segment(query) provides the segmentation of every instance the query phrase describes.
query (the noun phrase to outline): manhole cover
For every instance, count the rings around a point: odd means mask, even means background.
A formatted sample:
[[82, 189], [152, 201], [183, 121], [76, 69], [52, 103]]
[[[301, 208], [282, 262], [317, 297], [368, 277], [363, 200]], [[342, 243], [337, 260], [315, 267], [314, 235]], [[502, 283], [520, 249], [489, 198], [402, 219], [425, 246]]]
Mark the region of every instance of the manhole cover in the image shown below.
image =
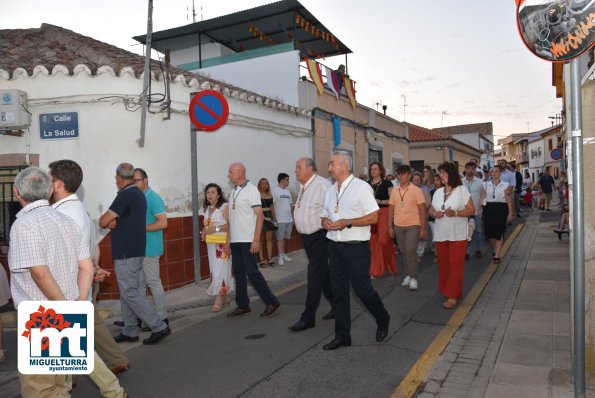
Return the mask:
[[243, 337], [246, 339], [251, 339], [253, 340], [265, 338], [266, 334], [253, 334], [255, 335], [250, 335]]

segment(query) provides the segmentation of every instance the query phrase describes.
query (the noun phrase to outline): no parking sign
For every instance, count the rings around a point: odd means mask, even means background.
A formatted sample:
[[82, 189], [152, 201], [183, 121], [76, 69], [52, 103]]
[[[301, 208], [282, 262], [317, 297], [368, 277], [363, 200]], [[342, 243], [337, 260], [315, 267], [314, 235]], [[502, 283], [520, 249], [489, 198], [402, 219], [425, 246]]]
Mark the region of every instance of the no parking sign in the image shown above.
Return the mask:
[[229, 107], [226, 99], [220, 92], [212, 90], [207, 90], [197, 93], [191, 100], [189, 108], [189, 115], [193, 124], [197, 129], [208, 132], [217, 130], [226, 123], [229, 115]]

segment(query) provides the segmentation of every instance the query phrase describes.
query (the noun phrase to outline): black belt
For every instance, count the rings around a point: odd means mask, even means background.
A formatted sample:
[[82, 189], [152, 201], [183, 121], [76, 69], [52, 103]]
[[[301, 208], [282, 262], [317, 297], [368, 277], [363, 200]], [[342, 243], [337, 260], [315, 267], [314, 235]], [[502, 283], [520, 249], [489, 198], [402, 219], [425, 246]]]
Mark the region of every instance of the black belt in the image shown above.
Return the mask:
[[327, 231], [324, 229], [322, 228], [310, 234], [300, 234], [303, 236], [313, 236], [321, 233], [322, 232], [326, 233]]
[[358, 240], [350, 241], [334, 241], [330, 240], [330, 242], [340, 245], [352, 245], [367, 244], [370, 242], [368, 241], [356, 241]]

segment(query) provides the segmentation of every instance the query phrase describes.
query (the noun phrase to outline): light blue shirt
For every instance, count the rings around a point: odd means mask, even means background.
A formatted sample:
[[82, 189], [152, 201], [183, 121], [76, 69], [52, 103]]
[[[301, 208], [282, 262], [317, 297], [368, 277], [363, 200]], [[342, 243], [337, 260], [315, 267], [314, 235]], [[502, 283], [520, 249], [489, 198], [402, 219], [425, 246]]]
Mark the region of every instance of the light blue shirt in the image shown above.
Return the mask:
[[[166, 213], [162, 198], [149, 187], [145, 192], [144, 192], [147, 204], [146, 221], [146, 225], [152, 224], [157, 220], [156, 215], [162, 214]], [[145, 256], [150, 257], [157, 257], [163, 255], [164, 250], [163, 247], [163, 230], [146, 232], [146, 245]]]

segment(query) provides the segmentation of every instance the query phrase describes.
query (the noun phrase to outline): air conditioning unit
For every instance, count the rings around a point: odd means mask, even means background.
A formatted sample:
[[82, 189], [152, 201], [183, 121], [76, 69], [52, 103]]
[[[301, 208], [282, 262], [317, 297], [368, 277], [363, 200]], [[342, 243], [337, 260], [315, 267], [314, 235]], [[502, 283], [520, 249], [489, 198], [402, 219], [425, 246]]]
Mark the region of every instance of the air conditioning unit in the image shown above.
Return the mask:
[[0, 90], [0, 130], [18, 130], [26, 128], [31, 125], [31, 115], [27, 109], [27, 93], [23, 91], [14, 89], [7, 89], [5, 90]]

